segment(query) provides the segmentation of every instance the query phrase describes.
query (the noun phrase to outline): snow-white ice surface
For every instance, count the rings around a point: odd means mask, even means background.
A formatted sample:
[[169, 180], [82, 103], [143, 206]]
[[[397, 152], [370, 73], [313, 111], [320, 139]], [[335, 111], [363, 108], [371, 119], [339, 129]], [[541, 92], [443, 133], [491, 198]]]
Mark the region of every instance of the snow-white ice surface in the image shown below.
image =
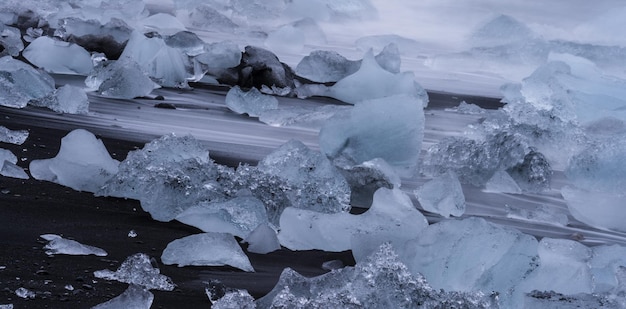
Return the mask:
[[221, 266], [228, 265], [249, 272], [255, 272], [249, 260], [233, 236], [227, 233], [203, 233], [201, 234], [192, 235], [170, 242], [164, 250], [161, 257], [162, 262], [166, 265], [176, 264], [180, 267], [187, 266]]
[[0, 57], [0, 89], [0, 105], [17, 108], [24, 108], [30, 101], [43, 100], [51, 96], [55, 89], [54, 85], [55, 83], [53, 78], [45, 72], [38, 70], [25, 63], [15, 59], [10, 56]]
[[226, 105], [234, 112], [238, 114], [248, 114], [249, 116], [256, 117], [260, 116], [265, 111], [276, 109], [278, 108], [278, 100], [273, 96], [262, 94], [257, 88], [252, 88], [246, 91], [242, 90], [239, 86], [235, 86], [228, 91], [225, 100]]
[[0, 142], [5, 143], [9, 143], [19, 145], [23, 144], [29, 136], [29, 132], [26, 130], [12, 130], [6, 127], [2, 126], [0, 126]]
[[52, 234], [45, 234], [40, 236], [42, 238], [50, 242], [43, 248], [48, 250], [46, 250], [46, 254], [51, 255], [61, 254], [72, 255], [87, 255], [106, 256], [108, 255], [106, 251], [102, 249], [92, 246], [82, 244], [74, 240], [64, 238], [58, 235]]
[[414, 192], [420, 204], [424, 210], [435, 213], [447, 218], [452, 215], [458, 217], [462, 215], [465, 211], [465, 197], [460, 183], [456, 174], [452, 171], [449, 171], [444, 174], [427, 182]]
[[161, 274], [159, 269], [155, 267], [156, 262], [147, 255], [143, 253], [137, 253], [127, 258], [115, 272], [110, 270], [100, 270], [94, 272], [94, 277], [109, 280], [113, 280], [136, 285], [143, 287], [149, 290], [153, 289], [167, 291], [172, 291], [175, 286], [170, 278]]
[[134, 284], [130, 284], [128, 288], [120, 295], [105, 302], [92, 307], [92, 309], [117, 309], [121, 308], [130, 309], [149, 309], [152, 305], [154, 299], [154, 295], [144, 287], [139, 286]]
[[34, 65], [49, 72], [63, 74], [71, 74], [86, 75], [90, 73], [93, 67], [91, 56], [84, 48], [78, 45], [58, 40], [45, 36], [41, 36], [30, 43], [23, 52], [23, 56]]
[[118, 169], [119, 161], [111, 158], [102, 141], [98, 139], [91, 133], [82, 129], [77, 129], [72, 131], [62, 138], [60, 150], [54, 158], [48, 159], [35, 160], [31, 161], [29, 168], [32, 176], [36, 179], [54, 182], [80, 191], [97, 192], [103, 184], [117, 173]]

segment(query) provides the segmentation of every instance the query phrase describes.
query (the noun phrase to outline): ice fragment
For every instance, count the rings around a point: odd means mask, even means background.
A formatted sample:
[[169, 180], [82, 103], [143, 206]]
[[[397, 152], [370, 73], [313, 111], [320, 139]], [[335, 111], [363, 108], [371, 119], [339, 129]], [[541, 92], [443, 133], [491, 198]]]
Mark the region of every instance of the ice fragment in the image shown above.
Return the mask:
[[50, 242], [43, 249], [47, 249], [46, 254], [51, 255], [61, 254], [72, 255], [86, 255], [107, 256], [107, 252], [102, 249], [95, 247], [87, 245], [82, 244], [76, 241], [64, 238], [58, 235], [52, 234], [43, 234], [45, 235], [40, 235], [40, 237]]
[[116, 309], [120, 308], [133, 309], [148, 309], [151, 307], [154, 297], [155, 296], [144, 287], [133, 284], [130, 284], [128, 288], [124, 292], [118, 296], [110, 300], [92, 307], [92, 309]]
[[93, 272], [96, 278], [102, 278], [108, 280], [114, 280], [140, 286], [150, 290], [152, 289], [168, 291], [172, 291], [175, 287], [170, 278], [160, 273], [159, 269], [153, 266], [153, 262], [148, 255], [142, 253], [138, 253], [127, 258], [115, 272], [108, 270], [101, 270]]

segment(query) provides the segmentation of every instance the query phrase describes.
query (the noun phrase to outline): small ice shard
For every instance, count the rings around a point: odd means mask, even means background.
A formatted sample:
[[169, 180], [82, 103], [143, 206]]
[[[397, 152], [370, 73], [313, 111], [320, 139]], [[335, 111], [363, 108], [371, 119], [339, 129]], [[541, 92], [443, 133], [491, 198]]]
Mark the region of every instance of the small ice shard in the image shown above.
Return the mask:
[[295, 72], [297, 75], [318, 83], [335, 82], [345, 77], [354, 73], [359, 69], [360, 65], [357, 61], [351, 61], [334, 51], [315, 50], [301, 60], [296, 67]]
[[556, 209], [547, 205], [538, 205], [535, 209], [517, 208], [513, 208], [507, 205], [506, 206], [507, 218], [534, 222], [538, 222], [546, 224], [565, 226], [568, 224], [569, 220], [566, 212]]
[[26, 172], [25, 173], [24, 169], [16, 165], [17, 164], [4, 160], [0, 169], [0, 175], [7, 177], [22, 179], [28, 179], [30, 178]]
[[266, 254], [280, 249], [281, 247], [275, 231], [268, 224], [260, 225], [247, 236], [244, 240], [248, 245], [247, 251], [253, 253], [262, 254]]
[[119, 161], [112, 159], [101, 140], [96, 138], [92, 133], [82, 129], [77, 129], [72, 131], [62, 138], [60, 150], [54, 158], [31, 161], [29, 168], [32, 176], [36, 179], [49, 181], [70, 187], [75, 190], [93, 192], [97, 192], [103, 184], [117, 173], [118, 169]]
[[[382, 242], [390, 241], [399, 245], [405, 241], [413, 238], [428, 225], [425, 218], [413, 205], [409, 197], [398, 189], [391, 190], [382, 188], [374, 194], [373, 203], [367, 212], [360, 215], [353, 215], [348, 213], [326, 214], [308, 210], [293, 208], [285, 209], [280, 219], [280, 231], [278, 236], [280, 244], [292, 250], [302, 250], [317, 249], [327, 251], [361, 250], [365, 256], [369, 254], [368, 249], [377, 248]], [[352, 237], [357, 234], [363, 234], [364, 241], [371, 240], [367, 248], [355, 248], [352, 244]]]
[[252, 117], [259, 117], [264, 111], [276, 109], [278, 108], [278, 100], [272, 96], [263, 94], [255, 88], [252, 88], [247, 91], [243, 91], [239, 86], [235, 86], [229, 90], [226, 96], [225, 101], [228, 108], [238, 114], [243, 114], [245, 113]]
[[290, 67], [280, 62], [276, 55], [269, 51], [258, 47], [250, 46], [246, 46], [241, 60], [240, 81], [239, 85], [246, 88], [254, 87], [260, 90], [263, 85], [270, 87], [274, 86], [280, 88], [294, 88], [293, 72]]
[[89, 103], [87, 95], [84, 89], [67, 84], [59, 88], [55, 92], [55, 96], [49, 100], [44, 100], [36, 102], [31, 105], [49, 108], [56, 112], [74, 114], [85, 114], [89, 112]]
[[350, 189], [348, 184], [341, 174], [322, 153], [310, 149], [300, 141], [290, 140], [268, 155], [258, 163], [257, 170], [283, 179], [297, 189], [286, 192], [291, 203], [294, 207], [327, 213], [344, 212], [350, 210], [349, 200], [350, 196]]
[[134, 238], [138, 236], [137, 232], [134, 230], [130, 230], [127, 235], [130, 238]]
[[194, 57], [195, 60], [205, 65], [211, 69], [224, 69], [233, 68], [239, 65], [242, 57], [242, 53], [237, 44], [227, 41], [223, 41], [204, 45], [204, 52]]
[[435, 213], [447, 218], [451, 215], [458, 217], [462, 215], [465, 211], [465, 199], [461, 185], [456, 174], [452, 171], [448, 171], [448, 172], [438, 177], [427, 182], [414, 192], [420, 204], [424, 210]]
[[134, 309], [149, 309], [153, 303], [154, 295], [144, 287], [133, 284], [130, 284], [128, 288], [124, 292], [118, 296], [105, 302], [92, 307], [92, 309], [117, 309], [121, 308]]
[[474, 115], [483, 114], [487, 111], [486, 110], [475, 104], [469, 103], [462, 101], [456, 109], [456, 112], [463, 114]]
[[184, 23], [186, 22], [191, 26], [212, 31], [232, 32], [239, 26], [229, 18], [215, 9], [213, 4], [201, 3], [186, 14], [182, 13], [177, 15]]
[[5, 143], [9, 143], [17, 145], [21, 145], [25, 142], [29, 135], [29, 131], [25, 130], [11, 130], [3, 126], [0, 126], [0, 142]]
[[78, 45], [61, 41], [45, 36], [41, 36], [29, 44], [23, 52], [23, 56], [34, 65], [47, 71], [60, 74], [71, 74], [86, 75], [90, 73], [93, 67], [90, 54], [85, 49]]
[[153, 263], [151, 259], [148, 255], [142, 253], [138, 253], [127, 258], [118, 269], [114, 272], [110, 270], [100, 270], [94, 272], [94, 277], [109, 280], [113, 280], [136, 285], [143, 287], [149, 290], [153, 289], [167, 291], [172, 291], [175, 286], [169, 277], [161, 274], [159, 269], [153, 266]]
[[626, 212], [624, 208], [626, 204], [626, 194], [617, 194], [605, 192], [592, 191], [571, 186], [566, 186], [561, 189], [561, 194], [566, 202], [571, 215], [578, 220], [591, 226], [604, 229], [608, 229], [626, 232], [626, 227], [624, 223], [626, 219]]
[[54, 79], [49, 75], [43, 71], [34, 68], [27, 64], [8, 56], [0, 58], [0, 105], [17, 108], [23, 108], [31, 101], [44, 100], [50, 97], [53, 93], [55, 89]]
[[486, 182], [484, 192], [495, 193], [500, 193], [521, 194], [522, 190], [512, 177], [504, 170], [499, 170], [494, 173], [494, 175]]
[[326, 273], [318, 277], [306, 278], [288, 267], [283, 271], [276, 286], [265, 296], [256, 301], [256, 305], [260, 308], [420, 308], [493, 308], [497, 307], [496, 295], [486, 295], [481, 292], [447, 292], [431, 287], [425, 278], [418, 274], [412, 274], [398, 258], [391, 245], [383, 244], [373, 254], [363, 261], [359, 262], [353, 267], [347, 267]]
[[219, 266], [228, 265], [249, 272], [254, 272], [252, 265], [233, 236], [227, 233], [203, 233], [201, 234], [192, 235], [179, 239], [175, 240], [169, 243], [163, 252], [161, 259], [165, 265], [171, 265], [176, 264], [180, 267], [187, 266]]
[[18, 56], [20, 52], [24, 49], [24, 44], [21, 39], [21, 34], [19, 29], [5, 25], [4, 23], [0, 22], [0, 46], [2, 49], [0, 52], [0, 57], [5, 56]]
[[424, 131], [424, 117], [423, 106], [427, 103], [412, 96], [400, 95], [372, 100], [364, 101], [355, 106], [348, 115], [339, 115], [328, 120], [321, 130], [319, 136], [321, 150], [327, 156], [333, 160], [341, 158], [355, 165], [377, 158], [383, 159], [396, 170], [400, 176], [411, 176], [417, 167]]
[[237, 290], [228, 292], [223, 296], [216, 301], [212, 303], [211, 308], [216, 309], [254, 309], [258, 307], [255, 305], [254, 298], [245, 290], [241, 290]]
[[65, 289], [69, 291], [73, 291], [75, 288], [70, 284], [68, 284], [64, 286]]
[[157, 13], [138, 21], [138, 26], [144, 28], [139, 30], [145, 33], [148, 32], [157, 32], [163, 35], [169, 35], [173, 34], [177, 32], [186, 30], [185, 26], [176, 17], [166, 13]]
[[114, 61], [104, 61], [97, 65], [91, 73], [85, 80], [85, 84], [91, 89], [97, 90], [97, 93], [103, 96], [124, 99], [130, 99], [145, 96], [151, 93], [153, 89], [160, 88], [157, 84], [153, 82], [136, 62], [126, 59]]
[[107, 256], [107, 252], [102, 249], [92, 246], [82, 244], [76, 241], [64, 238], [58, 235], [52, 234], [43, 234], [45, 235], [40, 235], [40, 237], [50, 242], [43, 249], [47, 249], [46, 254], [51, 255], [61, 254], [72, 255], [86, 255]]
[[264, 204], [259, 200], [248, 193], [225, 201], [220, 201], [210, 202], [204, 201], [187, 209], [176, 216], [176, 220], [188, 225], [194, 226], [205, 232], [209, 232], [230, 233], [241, 238], [245, 238], [260, 225], [264, 225], [268, 223], [267, 213]]
[[33, 299], [36, 297], [36, 293], [35, 292], [30, 290], [23, 287], [21, 287], [15, 290], [16, 297], [17, 296], [24, 299]]

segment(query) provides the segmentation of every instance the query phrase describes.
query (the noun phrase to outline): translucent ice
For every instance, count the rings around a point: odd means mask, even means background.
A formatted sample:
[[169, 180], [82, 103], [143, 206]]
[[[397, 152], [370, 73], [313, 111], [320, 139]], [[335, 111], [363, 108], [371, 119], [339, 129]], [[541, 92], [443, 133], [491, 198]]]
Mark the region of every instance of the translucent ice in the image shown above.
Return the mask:
[[15, 290], [16, 297], [17, 296], [24, 299], [33, 299], [36, 297], [36, 293], [34, 291], [27, 289], [23, 287], [21, 287]]
[[195, 56], [203, 52], [205, 43], [198, 35], [190, 31], [180, 31], [171, 35], [165, 36], [163, 39], [167, 46], [172, 47], [178, 49], [188, 56]]
[[72, 131], [62, 138], [59, 153], [52, 159], [32, 160], [29, 167], [32, 176], [36, 179], [54, 182], [80, 191], [97, 192], [103, 184], [117, 173], [118, 169], [119, 161], [112, 159], [101, 140], [96, 138], [92, 133], [82, 129], [77, 129]]
[[391, 44], [395, 45], [400, 54], [409, 56], [413, 56], [417, 55], [422, 48], [421, 44], [415, 40], [397, 35], [373, 35], [360, 38], [356, 40], [355, 45], [361, 50], [365, 51], [369, 49], [378, 50], [383, 50]]
[[89, 103], [87, 95], [84, 89], [67, 84], [59, 88], [55, 92], [55, 96], [47, 100], [43, 100], [31, 103], [32, 105], [37, 106], [45, 107], [59, 113], [82, 114], [88, 113], [89, 109]]
[[104, 61], [97, 65], [88, 77], [86, 78], [85, 83], [91, 89], [97, 90], [98, 94], [108, 97], [124, 99], [130, 99], [147, 95], [154, 89], [160, 87], [153, 82], [136, 62], [126, 59], [114, 61]]
[[14, 308], [13, 304], [0, 304], [0, 309], [14, 309]]
[[555, 209], [555, 207], [547, 205], [539, 205], [533, 208], [516, 208], [506, 205], [506, 210], [507, 212], [506, 217], [508, 218], [527, 221], [536, 222], [547, 224], [565, 226], [567, 225], [569, 221], [567, 211], [558, 209]]
[[279, 108], [278, 107], [278, 101], [275, 97], [263, 94], [255, 88], [252, 88], [247, 91], [243, 91], [239, 86], [235, 86], [228, 91], [225, 100], [227, 106], [236, 113], [241, 114], [245, 113], [253, 117], [257, 117], [265, 111]]
[[626, 212], [624, 206], [626, 203], [626, 196], [623, 194], [616, 194], [605, 192], [592, 191], [571, 186], [566, 186], [561, 189], [561, 193], [565, 201], [572, 216], [578, 220], [593, 227], [622, 231], [626, 231], [626, 228], [623, 223], [626, 218]]
[[1, 165], [0, 168], [0, 175], [7, 177], [17, 178], [22, 179], [28, 179], [30, 178], [26, 172], [20, 167], [16, 165], [17, 164], [5, 160]]
[[420, 204], [424, 210], [435, 213], [447, 218], [451, 215], [454, 216], [461, 216], [465, 211], [465, 199], [461, 185], [456, 174], [451, 171], [449, 171], [444, 174], [427, 182], [414, 192]]
[[233, 32], [239, 26], [229, 18], [217, 10], [210, 4], [200, 4], [190, 11], [185, 13], [181, 12], [179, 16], [184, 22], [187, 21], [189, 25], [202, 29], [222, 31], [225, 32]]
[[219, 266], [228, 265], [249, 272], [254, 272], [252, 265], [233, 236], [227, 233], [204, 233], [189, 236], [170, 242], [165, 249], [161, 257], [162, 262], [166, 265], [176, 264], [180, 267], [192, 265], [193, 266]]
[[140, 286], [150, 290], [153, 289], [167, 291], [172, 291], [175, 286], [169, 277], [161, 274], [159, 269], [152, 265], [156, 262], [147, 255], [142, 253], [138, 253], [127, 258], [115, 272], [108, 270], [101, 270], [93, 272], [95, 277], [110, 280], [114, 280]]
[[322, 30], [312, 18], [306, 18], [301, 20], [282, 26], [276, 30], [269, 33], [265, 43], [268, 48], [275, 51], [279, 51], [297, 53], [301, 52], [306, 44], [313, 45], [322, 45], [326, 43], [326, 36]]
[[45, 36], [36, 39], [27, 46], [23, 52], [23, 56], [34, 65], [49, 72], [65, 74], [71, 74], [86, 75], [90, 73], [93, 67], [90, 54], [85, 49], [78, 45], [53, 39]]
[[[353, 249], [351, 242], [353, 235], [362, 234], [364, 246], [358, 252], [365, 252], [368, 256], [370, 248], [379, 246], [382, 242], [389, 241], [400, 244], [405, 241], [414, 237], [428, 225], [425, 218], [413, 205], [408, 196], [398, 189], [392, 190], [381, 188], [374, 195], [372, 206], [368, 211], [360, 215], [352, 215], [347, 213], [325, 214], [303, 209], [289, 208], [285, 209], [280, 219], [280, 227], [279, 238], [281, 245], [294, 250], [318, 249], [328, 251], [341, 251]], [[368, 244], [366, 240], [372, 240]]]
[[324, 122], [338, 113], [346, 112], [352, 108], [348, 106], [332, 105], [323, 105], [316, 107], [306, 107], [302, 106], [286, 107], [281, 107], [275, 110], [268, 110], [262, 113], [259, 117], [260, 121], [273, 126], [288, 126], [292, 125], [304, 127], [320, 128]]
[[0, 46], [2, 47], [2, 51], [0, 51], [0, 57], [5, 56], [18, 56], [20, 52], [24, 49], [24, 44], [21, 39], [21, 34], [19, 29], [13, 27], [7, 26], [0, 22]]
[[496, 193], [502, 193], [521, 194], [522, 190], [512, 177], [504, 170], [497, 170], [493, 175], [485, 184], [485, 192]]
[[355, 165], [377, 158], [383, 159], [389, 164], [394, 167], [400, 176], [408, 176], [412, 174], [417, 165], [423, 137], [424, 123], [424, 116], [423, 107], [426, 102], [412, 96], [400, 95], [373, 100], [364, 101], [355, 106], [347, 117], [339, 115], [327, 121], [320, 131], [319, 137], [321, 150], [330, 158], [334, 159], [342, 157]]
[[536, 291], [528, 293], [524, 299], [523, 304], [519, 304], [524, 308], [562, 309], [594, 308], [617, 309], [624, 308], [624, 300], [621, 295], [609, 294], [588, 294], [582, 293], [571, 295], [567, 295], [551, 291]]
[[384, 244], [365, 260], [357, 263], [355, 267], [346, 267], [317, 277], [307, 278], [288, 268], [283, 271], [277, 284], [266, 296], [257, 300], [256, 305], [261, 308], [424, 308], [492, 308], [497, 306], [494, 295], [486, 295], [480, 292], [462, 293], [438, 290], [430, 286], [424, 277], [418, 274], [411, 274], [405, 265], [399, 261], [390, 244]]
[[11, 163], [16, 164], [18, 159], [17, 158], [10, 150], [0, 148], [0, 162], [2, 162], [7, 161]]
[[85, 19], [77, 17], [67, 17], [60, 20], [58, 28], [55, 32], [55, 36], [59, 36], [64, 40], [78, 44], [89, 51], [102, 52], [110, 59], [118, 59], [124, 48], [125, 44], [129, 39], [132, 29], [124, 20], [113, 17], [104, 24], [94, 19]]
[[236, 44], [228, 41], [213, 43], [204, 45], [204, 52], [196, 56], [194, 59], [212, 69], [224, 69], [236, 67], [240, 64], [242, 56], [242, 52]]
[[139, 30], [143, 32], [157, 32], [163, 35], [169, 35], [173, 34], [177, 32], [186, 30], [185, 26], [176, 17], [166, 13], [157, 13], [138, 21], [138, 26], [141, 27]]
[[536, 35], [525, 24], [507, 15], [500, 15], [490, 20], [475, 31], [472, 35], [471, 40], [474, 46], [487, 46], [502, 45], [527, 41], [533, 39]]
[[124, 292], [118, 296], [110, 300], [92, 307], [92, 309], [116, 309], [120, 308], [135, 309], [148, 309], [151, 307], [154, 297], [154, 295], [145, 288], [134, 284], [130, 284], [128, 288]]
[[107, 252], [102, 249], [95, 247], [87, 245], [82, 244], [76, 241], [70, 239], [66, 239], [58, 235], [52, 234], [43, 234], [45, 235], [40, 235], [40, 237], [50, 242], [43, 249], [47, 249], [46, 254], [51, 255], [61, 254], [72, 255], [86, 255], [107, 256]]
[[350, 185], [351, 193], [350, 202], [352, 206], [357, 206], [363, 208], [368, 208], [372, 203], [372, 195], [380, 188], [389, 188], [387, 189], [399, 188], [401, 184], [400, 178], [395, 171], [393, 167], [383, 160], [384, 159], [376, 158], [357, 165], [351, 165], [349, 161], [346, 166], [336, 160], [335, 165], [342, 173]]
[[52, 95], [55, 89], [54, 84], [54, 79], [49, 75], [9, 56], [0, 58], [0, 105], [11, 107], [20, 108], [24, 107], [31, 101], [46, 99]]
[[26, 130], [12, 130], [5, 127], [4, 126], [0, 126], [0, 142], [5, 143], [9, 143], [19, 145], [23, 144], [29, 136], [29, 132]]
[[253, 309], [257, 308], [254, 302], [254, 298], [245, 290], [235, 290], [227, 293], [216, 301], [212, 303], [211, 308], [218, 309]]
[[243, 240], [249, 244], [247, 250], [249, 252], [260, 254], [264, 254], [278, 250], [281, 248], [276, 232], [267, 224], [262, 224], [264, 225], [260, 225]]

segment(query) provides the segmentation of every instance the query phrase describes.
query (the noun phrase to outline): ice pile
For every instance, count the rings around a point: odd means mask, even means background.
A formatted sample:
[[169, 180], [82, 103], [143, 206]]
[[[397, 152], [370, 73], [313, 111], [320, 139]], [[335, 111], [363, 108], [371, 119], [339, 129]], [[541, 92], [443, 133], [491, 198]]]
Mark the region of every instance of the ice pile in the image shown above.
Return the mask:
[[154, 297], [154, 295], [145, 288], [134, 284], [130, 284], [128, 288], [124, 292], [118, 296], [110, 300], [92, 307], [92, 309], [116, 309], [121, 308], [144, 309], [148, 309], [151, 307]]
[[32, 176], [36, 179], [54, 182], [71, 188], [80, 191], [97, 192], [103, 184], [117, 173], [118, 169], [119, 161], [112, 159], [101, 140], [96, 138], [92, 133], [82, 129], [77, 129], [72, 131], [62, 138], [59, 152], [54, 158], [31, 161], [29, 168]]
[[17, 178], [22, 179], [29, 179], [29, 177], [26, 173], [21, 167], [17, 166], [17, 158], [11, 151], [4, 149], [0, 148], [0, 175], [7, 177]]
[[451, 215], [458, 217], [462, 215], [465, 211], [465, 197], [463, 193], [461, 185], [456, 174], [451, 171], [449, 171], [444, 174], [427, 182], [414, 192], [420, 204], [424, 210], [435, 213], [447, 218]]
[[107, 256], [107, 252], [102, 249], [92, 246], [82, 244], [76, 241], [70, 239], [66, 239], [58, 235], [52, 234], [46, 234], [39, 236], [42, 238], [50, 242], [43, 249], [47, 249], [46, 254], [51, 255], [61, 254], [72, 255], [86, 255]]
[[0, 142], [7, 143], [9, 143], [17, 145], [21, 145], [25, 142], [29, 135], [29, 132], [26, 130], [12, 130], [7, 128], [3, 126], [0, 126]]
[[90, 54], [82, 47], [78, 45], [58, 40], [45, 36], [41, 36], [30, 43], [24, 50], [22, 54], [26, 59], [34, 65], [49, 72], [63, 74], [70, 74], [87, 75], [92, 70], [93, 66]]
[[203, 233], [189, 236], [175, 240], [169, 243], [163, 252], [161, 258], [163, 264], [168, 265], [176, 264], [180, 267], [191, 265], [194, 266], [219, 266], [228, 265], [249, 272], [254, 272], [252, 265], [233, 236], [227, 233]]
[[172, 291], [175, 287], [170, 278], [160, 273], [159, 269], [154, 266], [156, 262], [147, 255], [142, 253], [138, 253], [127, 258], [115, 272], [108, 270], [101, 270], [93, 272], [95, 277], [110, 280], [114, 280], [140, 286], [150, 290], [153, 289], [167, 291]]
[[88, 88], [95, 90], [99, 94], [108, 97], [124, 99], [131, 99], [137, 97], [147, 96], [154, 89], [160, 87], [154, 83], [136, 62], [127, 59], [117, 60], [113, 60], [100, 62], [86, 78], [85, 83]]
[[30, 66], [9, 56], [0, 58], [0, 89], [0, 105], [18, 108], [24, 108], [29, 102], [34, 101], [44, 100], [52, 96], [55, 89], [55, 84], [53, 78], [45, 72], [37, 70]]
[[243, 91], [239, 86], [235, 86], [228, 91], [225, 100], [227, 106], [233, 111], [238, 114], [243, 114], [245, 113], [252, 117], [258, 117], [265, 111], [276, 109], [278, 108], [278, 100], [272, 96], [262, 94], [257, 88], [252, 88], [247, 91]]

